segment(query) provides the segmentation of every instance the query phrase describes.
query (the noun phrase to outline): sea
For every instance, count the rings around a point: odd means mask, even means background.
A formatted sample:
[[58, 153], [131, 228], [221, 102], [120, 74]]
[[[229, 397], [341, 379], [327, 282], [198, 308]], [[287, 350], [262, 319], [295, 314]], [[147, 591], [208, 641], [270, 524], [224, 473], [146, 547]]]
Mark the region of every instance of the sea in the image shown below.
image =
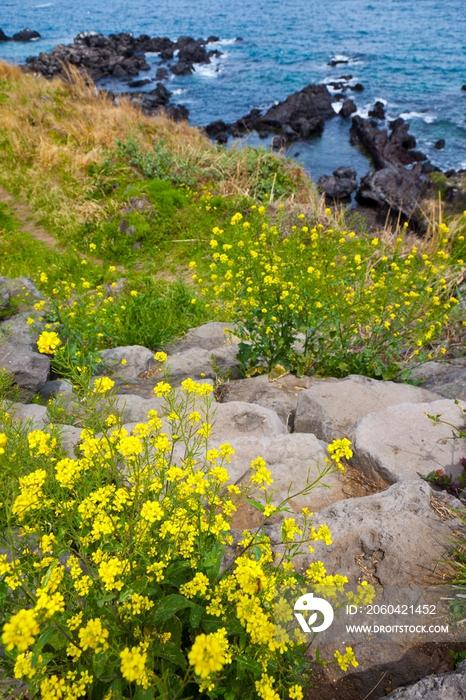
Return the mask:
[[[388, 121], [400, 116], [408, 121], [422, 151], [442, 170], [466, 168], [466, 88], [466, 13], [466, 0], [286, 0], [105, 0], [2, 0], [0, 8], [0, 26], [8, 36], [26, 27], [37, 30], [42, 39], [26, 44], [14, 42], [0, 43], [0, 58], [20, 64], [29, 56], [50, 50], [54, 45], [71, 43], [80, 31], [97, 31], [106, 35], [123, 31], [154, 36], [167, 36], [174, 40], [181, 35], [206, 38], [214, 34], [219, 42], [208, 46], [223, 53], [209, 65], [196, 66], [195, 74], [171, 78], [166, 84], [173, 94], [172, 102], [187, 105], [192, 125], [205, 125], [214, 120], [234, 121], [255, 108], [265, 109], [311, 83], [329, 83], [344, 75], [352, 75], [351, 83], [363, 83], [364, 92], [349, 92], [363, 118], [377, 99], [384, 103]], [[302, 163], [311, 177], [316, 179], [342, 165], [354, 167], [361, 176], [371, 167], [367, 158], [349, 143], [350, 121], [337, 117], [326, 122], [324, 133], [307, 142], [292, 143], [286, 154]], [[159, 56], [147, 54], [152, 70], [138, 77], [154, 77], [160, 62]], [[247, 140], [252, 145], [270, 147], [270, 139], [262, 140], [254, 134]], [[106, 83], [101, 86], [127, 91], [125, 83]], [[433, 145], [440, 139], [445, 139], [445, 149], [437, 150]]]

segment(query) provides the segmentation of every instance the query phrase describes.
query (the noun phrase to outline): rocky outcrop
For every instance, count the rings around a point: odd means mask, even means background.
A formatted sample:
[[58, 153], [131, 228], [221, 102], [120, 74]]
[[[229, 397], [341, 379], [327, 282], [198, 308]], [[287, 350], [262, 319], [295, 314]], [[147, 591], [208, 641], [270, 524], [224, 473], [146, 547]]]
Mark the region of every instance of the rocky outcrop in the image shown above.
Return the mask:
[[206, 51], [207, 41], [200, 39], [196, 40], [191, 37], [179, 37], [176, 43], [165, 37], [151, 38], [146, 34], [136, 37], [129, 33], [112, 34], [107, 37], [96, 32], [81, 32], [70, 45], [57, 45], [48, 53], [43, 52], [37, 57], [27, 58], [26, 69], [41, 74], [48, 78], [58, 75], [66, 79], [67, 65], [72, 65], [96, 82], [104, 78], [128, 79], [150, 68], [145, 59], [145, 52], [158, 53], [162, 60], [172, 60], [175, 51], [178, 51], [178, 62], [172, 71], [179, 74], [192, 71], [195, 63], [210, 63], [211, 55], [220, 55], [220, 51]]
[[323, 175], [317, 182], [317, 186], [321, 189], [328, 199], [335, 200], [346, 199], [350, 197], [357, 187], [357, 177], [356, 172], [353, 168], [344, 166], [333, 171], [333, 176]]
[[400, 214], [407, 220], [412, 220], [422, 231], [423, 219], [419, 209], [419, 203], [426, 184], [423, 175], [425, 168], [418, 163], [427, 159], [423, 154], [415, 150], [416, 139], [409, 132], [409, 124], [400, 118], [389, 124], [390, 133], [385, 129], [380, 129], [375, 121], [355, 116], [352, 121], [350, 136], [353, 145], [361, 144], [370, 156], [373, 162], [375, 170], [369, 172], [362, 178], [356, 197], [357, 201], [362, 205], [379, 207], [396, 214]]
[[324, 127], [325, 120], [333, 117], [336, 113], [332, 106], [332, 98], [326, 86], [311, 84], [302, 90], [294, 93], [281, 102], [271, 107], [264, 113], [258, 109], [254, 109], [248, 114], [231, 124], [227, 125], [222, 122], [214, 122], [205, 127], [208, 134], [216, 138], [221, 134], [229, 134], [236, 137], [255, 130], [261, 135], [266, 135], [271, 132], [279, 135], [281, 145], [301, 139], [305, 140], [317, 133], [321, 133]]
[[30, 28], [26, 28], [16, 33], [11, 37], [7, 36], [1, 28], [0, 31], [0, 42], [13, 41], [23, 42], [27, 42], [34, 41], [41, 38], [41, 35], [35, 30], [31, 30]]
[[349, 118], [351, 115], [357, 111], [357, 107], [352, 99], [346, 99], [343, 103], [339, 113], [340, 116], [345, 119]]
[[462, 661], [454, 671], [424, 678], [419, 681], [412, 686], [398, 689], [386, 696], [387, 700], [463, 700], [466, 696], [466, 661]]

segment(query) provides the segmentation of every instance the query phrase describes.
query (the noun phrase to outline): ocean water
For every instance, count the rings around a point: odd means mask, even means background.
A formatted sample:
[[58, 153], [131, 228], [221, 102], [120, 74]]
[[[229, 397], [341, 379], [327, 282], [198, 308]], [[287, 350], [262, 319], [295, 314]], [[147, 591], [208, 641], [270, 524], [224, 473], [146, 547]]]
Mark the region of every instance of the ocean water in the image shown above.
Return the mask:
[[[357, 105], [359, 114], [364, 117], [377, 99], [385, 101], [388, 118], [405, 117], [418, 141], [418, 146], [439, 168], [466, 168], [466, 92], [460, 89], [466, 82], [466, 0], [236, 0], [230, 4], [222, 0], [111, 0], [3, 0], [0, 9], [0, 27], [9, 35], [25, 27], [38, 30], [43, 38], [35, 43], [0, 43], [0, 58], [18, 63], [59, 43], [70, 43], [78, 32], [94, 30], [106, 34], [123, 31], [175, 38], [182, 34], [198, 38], [216, 34], [221, 42], [211, 45], [224, 53], [209, 66], [200, 66], [192, 76], [173, 77], [166, 85], [174, 94], [171, 100], [189, 107], [191, 123], [199, 125], [218, 119], [234, 121], [256, 107], [264, 108], [311, 83], [329, 82], [347, 74], [366, 88], [362, 93], [349, 93]], [[338, 116], [326, 123], [324, 134], [306, 143], [297, 142], [289, 148], [288, 154], [304, 164], [311, 176], [316, 178], [342, 165], [353, 165], [361, 176], [369, 169], [368, 161], [348, 140], [349, 123]], [[159, 57], [147, 55], [153, 76], [159, 64]], [[343, 57], [348, 63], [332, 67], [327, 64], [334, 57]], [[434, 149], [434, 142], [443, 137], [447, 144], [441, 152]], [[256, 136], [251, 136], [250, 143], [268, 145]]]

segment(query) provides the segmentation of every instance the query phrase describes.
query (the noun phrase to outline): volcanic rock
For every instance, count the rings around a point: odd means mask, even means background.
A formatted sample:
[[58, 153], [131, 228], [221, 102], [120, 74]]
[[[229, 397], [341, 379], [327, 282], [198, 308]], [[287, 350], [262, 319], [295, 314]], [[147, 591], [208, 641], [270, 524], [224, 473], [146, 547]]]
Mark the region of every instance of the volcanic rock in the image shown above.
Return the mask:
[[324, 175], [318, 180], [317, 184], [329, 199], [344, 199], [350, 197], [352, 193], [357, 187], [356, 171], [350, 167], [340, 167], [334, 171], [332, 176]]

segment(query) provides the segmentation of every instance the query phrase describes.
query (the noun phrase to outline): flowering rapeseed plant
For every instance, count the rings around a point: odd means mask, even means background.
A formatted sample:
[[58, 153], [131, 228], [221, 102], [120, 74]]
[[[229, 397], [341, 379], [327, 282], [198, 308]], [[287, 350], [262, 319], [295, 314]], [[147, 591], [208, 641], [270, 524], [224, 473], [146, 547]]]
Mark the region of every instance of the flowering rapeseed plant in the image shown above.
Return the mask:
[[[209, 437], [214, 418], [212, 387], [187, 380], [175, 391], [166, 381], [156, 387], [165, 405], [161, 412], [153, 410], [130, 431], [121, 424], [111, 388], [104, 376], [82, 395], [83, 427], [76, 455], [64, 453], [54, 429], [31, 430], [14, 424], [5, 412], [0, 415], [0, 478], [5, 500], [0, 509], [0, 558], [1, 632], [5, 655], [1, 663], [4, 677], [24, 680], [30, 696], [50, 700], [129, 698], [188, 698], [201, 694], [213, 698], [303, 698], [303, 688], [309, 677], [304, 634], [288, 625], [293, 611], [284, 601], [313, 588], [335, 600], [344, 599], [345, 577], [328, 575], [322, 562], [315, 562], [304, 575], [292, 563], [304, 544], [319, 540], [332, 543], [328, 527], [311, 528], [308, 510], [300, 516], [285, 517], [282, 524], [283, 547], [276, 553], [263, 529], [243, 532], [242, 540], [235, 546], [230, 523], [240, 499], [246, 497], [249, 489], [229, 483], [228, 465], [235, 449], [227, 443], [209, 446]], [[251, 488], [263, 489], [265, 505], [257, 503], [266, 523], [269, 513], [286, 515], [289, 499], [273, 507], [268, 489], [273, 480], [264, 460], [257, 458], [251, 464]], [[340, 440], [322, 474], [339, 467], [341, 458], [349, 455], [349, 445]], [[343, 668], [358, 664], [349, 648], [334, 659]], [[361, 601], [369, 594], [361, 587]]]
[[250, 221], [236, 214], [222, 229], [217, 226], [212, 230], [210, 275], [204, 280], [196, 271], [196, 263], [192, 262], [193, 278], [207, 297], [213, 289], [219, 305], [236, 322], [241, 339], [239, 357], [245, 370], [251, 370], [259, 365], [269, 371], [278, 364], [295, 371], [345, 376], [351, 372], [386, 378], [394, 377], [405, 360], [430, 360], [438, 349], [445, 326], [453, 324], [460, 312], [454, 286], [465, 261], [452, 252], [457, 242], [443, 223], [441, 243], [428, 254], [414, 244], [408, 251], [401, 237], [385, 245], [379, 238], [357, 235], [352, 231], [338, 231], [299, 215], [291, 226], [279, 209], [274, 224], [267, 219], [265, 206], [251, 212]]

